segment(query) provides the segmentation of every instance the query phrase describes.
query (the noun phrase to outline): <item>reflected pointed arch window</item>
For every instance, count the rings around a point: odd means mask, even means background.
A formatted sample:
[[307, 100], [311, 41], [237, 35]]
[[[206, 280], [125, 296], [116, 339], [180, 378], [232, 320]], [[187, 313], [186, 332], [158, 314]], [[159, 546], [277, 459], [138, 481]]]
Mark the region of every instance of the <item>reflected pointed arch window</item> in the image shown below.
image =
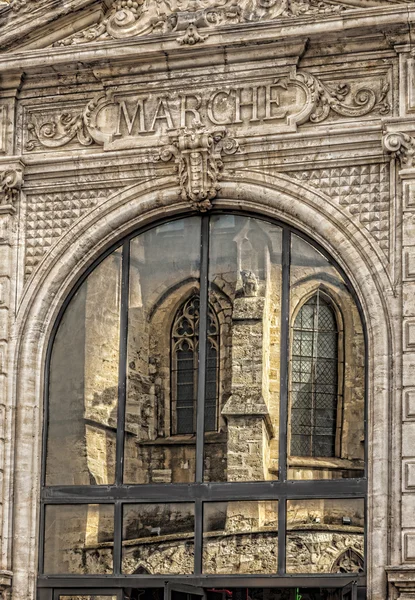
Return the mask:
[[[176, 313], [172, 329], [172, 348], [171, 352], [172, 360], [171, 370], [172, 374], [172, 434], [194, 434], [196, 429], [197, 376], [198, 370], [199, 332], [199, 295], [194, 295], [185, 301]], [[209, 304], [208, 324], [205, 408], [205, 431], [217, 431], [217, 417], [219, 350], [219, 323], [213, 307]]]
[[335, 310], [329, 299], [318, 291], [304, 303], [296, 316], [293, 327], [291, 369], [291, 456], [332, 457], [336, 456], [336, 429], [338, 400], [339, 366], [338, 356], [339, 334]]

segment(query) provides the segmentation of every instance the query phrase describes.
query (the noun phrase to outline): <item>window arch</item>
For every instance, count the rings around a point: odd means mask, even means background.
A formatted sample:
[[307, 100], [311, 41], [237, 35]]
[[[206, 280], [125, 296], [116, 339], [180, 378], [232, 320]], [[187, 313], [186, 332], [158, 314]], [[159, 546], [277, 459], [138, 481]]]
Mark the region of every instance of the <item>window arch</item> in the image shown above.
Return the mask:
[[[198, 295], [194, 295], [182, 304], [177, 311], [173, 322], [171, 340], [172, 405], [173, 434], [194, 434], [196, 430], [196, 404], [198, 368], [198, 351], [200, 299]], [[205, 431], [217, 431], [217, 422], [219, 347], [219, 323], [213, 307], [209, 303], [207, 350], [206, 379], [205, 414]]]
[[336, 453], [336, 432], [338, 416], [339, 384], [339, 329], [333, 304], [329, 298], [318, 290], [302, 305], [293, 322], [291, 362], [291, 456], [334, 457]]
[[[213, 213], [165, 222], [132, 234], [104, 257], [82, 279], [60, 313], [51, 342], [48, 362], [41, 529], [40, 578], [43, 588], [58, 589], [64, 574], [66, 587], [82, 580], [90, 596], [99, 585], [139, 589], [163, 585], [169, 577], [186, 576], [187, 581], [221, 589], [225, 583], [241, 587], [257, 584], [265, 587], [292, 584], [296, 576], [312, 576], [313, 586], [330, 575], [334, 588], [343, 586], [342, 569], [332, 572], [333, 560], [349, 547], [364, 558], [365, 504], [365, 334], [358, 303], [346, 276], [323, 251], [289, 226], [247, 215]], [[345, 365], [343, 406], [338, 418], [341, 432], [341, 454], [335, 456], [290, 456], [290, 321], [303, 334], [307, 311], [315, 313], [318, 302], [317, 327], [310, 328], [312, 335], [327, 333], [335, 339], [334, 313], [338, 305], [345, 323]], [[363, 586], [366, 574], [356, 571], [350, 559], [353, 574]], [[331, 328], [319, 326], [321, 307]], [[185, 418], [174, 424], [175, 413], [185, 410]]]

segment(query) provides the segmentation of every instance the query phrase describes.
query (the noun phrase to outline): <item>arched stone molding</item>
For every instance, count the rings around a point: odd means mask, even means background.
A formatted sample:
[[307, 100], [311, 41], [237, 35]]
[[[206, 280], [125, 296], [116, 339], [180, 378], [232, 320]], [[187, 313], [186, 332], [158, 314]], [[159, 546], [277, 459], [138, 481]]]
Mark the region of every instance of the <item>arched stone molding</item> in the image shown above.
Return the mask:
[[[29, 282], [22, 298], [12, 337], [12, 367], [15, 378], [13, 382], [16, 416], [8, 422], [10, 440], [15, 427], [15, 459], [13, 537], [14, 598], [21, 600], [34, 597], [37, 566], [38, 511], [41, 456], [43, 388], [44, 367], [48, 340], [59, 309], [70, 290], [88, 266], [117, 240], [138, 227], [175, 214], [189, 214], [188, 204], [178, 200], [176, 178], [170, 177], [135, 185], [111, 197], [73, 226], [44, 258]], [[370, 577], [368, 598], [379, 600], [385, 597], [385, 565], [389, 563], [388, 511], [388, 492], [390, 485], [390, 460], [395, 451], [390, 445], [390, 406], [394, 406], [394, 412], [399, 419], [399, 400], [389, 396], [393, 385], [397, 389], [398, 374], [392, 374], [392, 362], [400, 334], [396, 323], [396, 340], [391, 335], [393, 322], [398, 315], [389, 281], [376, 252], [367, 237], [338, 206], [334, 205], [327, 197], [281, 175], [269, 176], [261, 173], [244, 171], [236, 175], [224, 176], [218, 198], [213, 202], [218, 207], [244, 210], [286, 221], [308, 234], [323, 246], [341, 265], [351, 280], [360, 299], [367, 324], [369, 353], [369, 508], [370, 512], [368, 556]]]

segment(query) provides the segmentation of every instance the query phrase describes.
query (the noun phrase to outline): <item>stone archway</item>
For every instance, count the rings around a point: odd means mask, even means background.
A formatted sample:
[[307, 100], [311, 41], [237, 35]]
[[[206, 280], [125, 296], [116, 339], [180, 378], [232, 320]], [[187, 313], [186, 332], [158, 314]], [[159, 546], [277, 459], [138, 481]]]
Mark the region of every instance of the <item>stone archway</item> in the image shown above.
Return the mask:
[[[15, 387], [11, 394], [10, 413], [16, 408], [16, 418], [8, 423], [9, 439], [15, 434], [16, 457], [14, 488], [15, 508], [13, 527], [14, 598], [33, 598], [37, 564], [38, 499], [40, 480], [43, 378], [47, 345], [58, 311], [71, 288], [88, 266], [110, 245], [134, 229], [172, 215], [189, 213], [189, 205], [177, 199], [177, 189], [174, 177], [132, 186], [114, 195], [75, 224], [59, 241], [43, 259], [24, 292], [13, 333]], [[218, 208], [248, 211], [286, 221], [313, 237], [339, 262], [353, 283], [362, 305], [367, 324], [369, 353], [369, 458], [370, 466], [368, 559], [370, 563], [372, 598], [384, 598], [384, 566], [388, 561], [387, 523], [389, 474], [388, 469], [388, 445], [389, 419], [390, 359], [395, 345], [390, 333], [390, 314], [386, 306], [386, 290], [390, 289], [390, 283], [367, 236], [340, 207], [300, 183], [296, 184], [286, 176], [271, 176], [253, 172], [244, 172], [224, 178], [215, 204]]]

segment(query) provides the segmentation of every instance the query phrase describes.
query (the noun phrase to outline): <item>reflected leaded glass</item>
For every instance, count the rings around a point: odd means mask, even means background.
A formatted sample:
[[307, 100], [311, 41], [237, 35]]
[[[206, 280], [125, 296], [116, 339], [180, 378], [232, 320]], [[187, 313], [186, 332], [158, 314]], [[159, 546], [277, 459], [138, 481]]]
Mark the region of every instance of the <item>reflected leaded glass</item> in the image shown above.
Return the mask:
[[[173, 434], [193, 434], [196, 430], [196, 416], [197, 384], [200, 302], [198, 296], [194, 295], [183, 304], [177, 312], [172, 331], [172, 364], [173, 396]], [[214, 431], [217, 429], [218, 361], [219, 325], [213, 308], [209, 305], [208, 324], [208, 337], [206, 375], [205, 415], [205, 431]]]
[[317, 291], [301, 308], [296, 317], [293, 330], [291, 416], [291, 455], [296, 456], [331, 457], [335, 455], [335, 445], [338, 387], [338, 334], [336, 318], [331, 304]]

